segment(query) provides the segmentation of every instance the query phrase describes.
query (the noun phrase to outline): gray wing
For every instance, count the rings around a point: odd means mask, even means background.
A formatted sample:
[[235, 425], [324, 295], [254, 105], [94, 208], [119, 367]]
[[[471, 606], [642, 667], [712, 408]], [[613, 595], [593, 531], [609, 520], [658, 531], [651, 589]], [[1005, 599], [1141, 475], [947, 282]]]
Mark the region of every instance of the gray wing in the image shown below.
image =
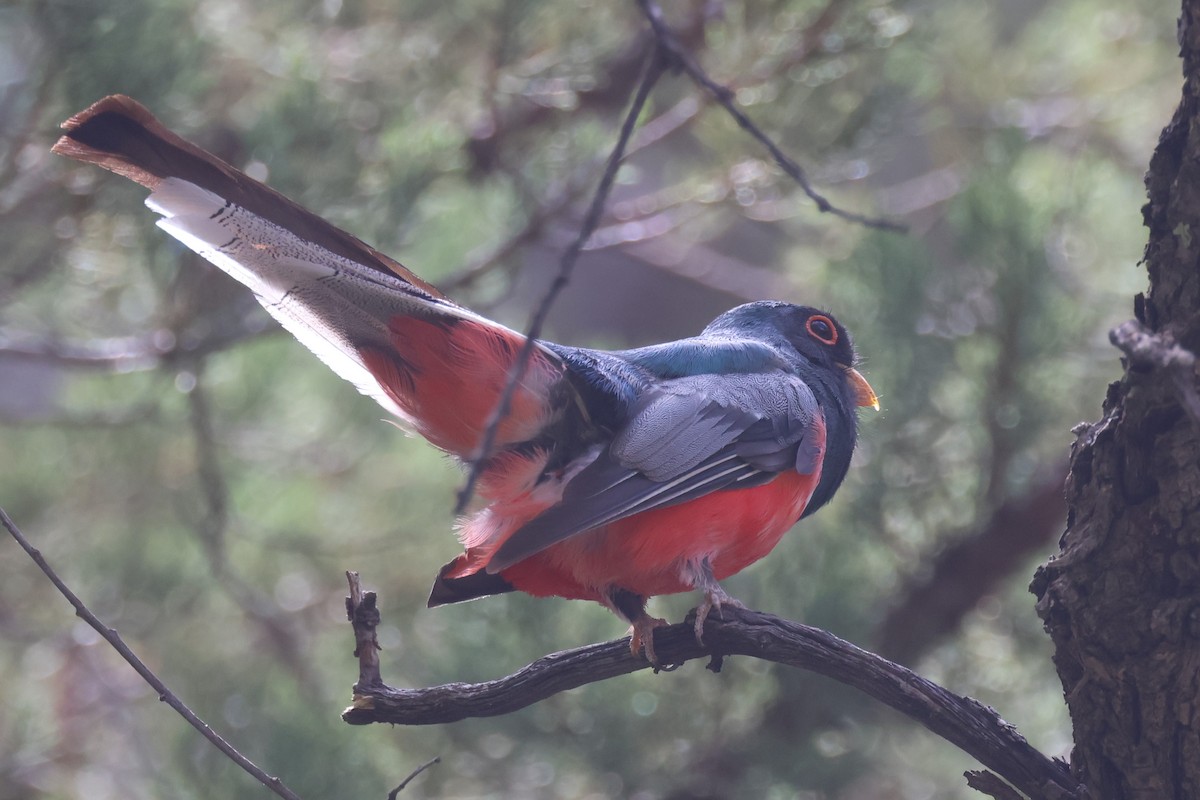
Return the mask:
[[808, 475], [818, 468], [822, 454], [819, 438], [812, 433], [824, 421], [812, 391], [798, 377], [777, 373], [724, 376], [696, 376], [665, 382], [649, 392], [607, 448], [567, 484], [561, 501], [518, 529], [494, 554], [486, 569], [495, 574], [562, 540], [643, 511], [682, 503], [718, 490], [756, 486], [791, 468]]

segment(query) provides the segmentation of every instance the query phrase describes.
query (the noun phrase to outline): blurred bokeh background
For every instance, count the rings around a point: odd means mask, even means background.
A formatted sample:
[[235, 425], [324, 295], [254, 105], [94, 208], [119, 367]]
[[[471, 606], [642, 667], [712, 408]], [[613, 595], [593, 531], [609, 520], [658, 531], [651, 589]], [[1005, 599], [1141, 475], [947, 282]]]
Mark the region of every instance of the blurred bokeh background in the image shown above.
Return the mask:
[[[544, 653], [622, 635], [623, 626], [599, 605], [508, 596], [428, 612], [423, 604], [435, 570], [456, 553], [451, 505], [462, 475], [446, 458], [380, 420], [382, 413], [273, 325], [242, 289], [156, 231], [138, 186], [49, 155], [58, 122], [110, 92], [132, 94], [172, 127], [397, 258], [471, 307], [519, 329], [546, 286], [591, 194], [647, 49], [646, 29], [635, 4], [533, 0], [119, 0], [12, 0], [0, 4], [0, 502], [82, 597], [205, 719], [305, 798], [382, 797], [415, 766], [442, 756], [402, 797], [684, 800], [688, 798], [965, 798], [966, 756], [876, 704], [820, 677], [736, 658], [716, 677], [695, 662], [672, 674], [639, 674], [572, 691], [508, 717], [421, 729], [350, 728], [338, 719], [358, 670], [343, 609], [344, 569], [357, 569], [381, 597], [384, 678], [397, 687], [497, 677]], [[866, 416], [855, 468], [833, 504], [798, 527], [769, 558], [726, 583], [748, 605], [824, 627], [995, 707], [1044, 752], [1067, 755], [1070, 725], [1027, 583], [1064, 526], [1060, 491], [1073, 423], [1094, 417], [1117, 362], [1105, 331], [1131, 314], [1131, 295], [1140, 289], [1142, 174], [1179, 91], [1173, 6], [1154, 0], [774, 0], [673, 2], [667, 15], [704, 65], [841, 207], [902, 220], [907, 234], [882, 233], [820, 214], [742, 131], [681, 75], [658, 85], [602, 226], [551, 317], [546, 336], [565, 343], [625, 347], [693, 334], [718, 312], [749, 299], [778, 298], [828, 307], [853, 331], [884, 411]], [[258, 798], [267, 794], [182, 722], [80, 621], [15, 544], [0, 542], [0, 798]], [[650, 610], [679, 620], [695, 597], [659, 598]]]

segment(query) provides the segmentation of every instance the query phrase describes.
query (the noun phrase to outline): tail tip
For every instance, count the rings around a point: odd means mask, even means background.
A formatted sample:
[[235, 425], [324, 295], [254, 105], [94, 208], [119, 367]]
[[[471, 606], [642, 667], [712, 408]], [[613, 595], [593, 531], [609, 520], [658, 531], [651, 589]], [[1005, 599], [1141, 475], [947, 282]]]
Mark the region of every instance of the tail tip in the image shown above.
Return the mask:
[[482, 570], [460, 577], [446, 577], [450, 571], [459, 566], [461, 556], [441, 567], [433, 585], [427, 603], [428, 608], [468, 601], [487, 596], [512, 592], [516, 588], [499, 574], [493, 574]]

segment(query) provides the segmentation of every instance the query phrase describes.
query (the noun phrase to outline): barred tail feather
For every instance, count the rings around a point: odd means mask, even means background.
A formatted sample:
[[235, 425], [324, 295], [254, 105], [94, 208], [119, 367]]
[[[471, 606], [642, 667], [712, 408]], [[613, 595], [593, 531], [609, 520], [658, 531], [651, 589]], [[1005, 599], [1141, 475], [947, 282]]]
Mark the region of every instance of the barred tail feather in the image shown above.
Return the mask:
[[157, 224], [160, 228], [252, 290], [263, 307], [288, 331], [334, 371], [401, 419], [414, 423], [364, 363], [363, 348], [388, 346], [388, 321], [397, 314], [425, 312], [429, 301], [413, 294], [407, 282], [361, 266], [291, 234], [204, 189], [181, 179], [165, 178], [147, 200], [147, 206], [164, 216]]

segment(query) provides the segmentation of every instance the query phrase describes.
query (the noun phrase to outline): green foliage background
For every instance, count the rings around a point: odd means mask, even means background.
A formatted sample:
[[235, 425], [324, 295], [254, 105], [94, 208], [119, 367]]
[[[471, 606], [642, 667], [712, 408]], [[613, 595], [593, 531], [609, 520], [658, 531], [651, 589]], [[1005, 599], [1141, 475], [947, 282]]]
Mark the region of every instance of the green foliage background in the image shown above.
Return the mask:
[[[137, 186], [48, 155], [56, 123], [107, 93], [130, 93], [174, 127], [402, 261], [478, 310], [521, 328], [587, 202], [629, 91], [612, 72], [646, 34], [635, 4], [530, 0], [243, 2], [236, 0], [16, 0], [0, 7], [0, 501], [83, 598], [205, 719], [305, 798], [381, 797], [421, 762], [443, 757], [402, 796], [561, 798], [953, 798], [970, 796], [957, 773], [976, 766], [946, 744], [847, 690], [810, 676], [735, 658], [718, 677], [694, 663], [670, 675], [639, 674], [570, 692], [508, 717], [423, 729], [352, 729], [338, 720], [357, 672], [342, 605], [344, 569], [358, 569], [383, 598], [384, 678], [397, 687], [497, 677], [544, 653], [621, 635], [623, 626], [597, 605], [509, 596], [427, 612], [423, 601], [435, 570], [457, 552], [450, 505], [461, 474], [433, 449], [379, 421], [382, 413], [272, 326], [241, 292], [155, 231]], [[586, 257], [551, 320], [550, 339], [623, 347], [693, 333], [717, 311], [766, 294], [831, 307], [852, 330], [885, 410], [865, 419], [861, 452], [839, 498], [726, 588], [752, 606], [819, 625], [869, 648], [886, 613], [943, 547], [970, 535], [998, 508], [1062, 468], [1074, 422], [1094, 416], [1117, 359], [1104, 332], [1130, 314], [1129, 296], [1140, 288], [1142, 173], [1178, 92], [1172, 10], [1155, 1], [792, 1], [672, 5], [680, 26], [717, 7], [696, 47], [704, 64], [841, 206], [893, 215], [911, 226], [908, 235], [882, 234], [819, 215], [736, 126], [677, 75], [659, 85], [646, 120], [681, 119], [671, 134], [637, 151], [622, 172], [603, 247]], [[11, 541], [0, 548], [0, 798], [265, 797], [265, 793], [176, 718], [70, 610]], [[971, 611], [960, 630], [914, 664], [925, 675], [991, 704], [1047, 753], [1066, 756], [1070, 726], [1027, 585], [1034, 564], [1054, 551], [1052, 542]], [[246, 333], [237, 345], [199, 356], [185, 347], [228, 330]], [[694, 597], [658, 599], [655, 611], [680, 619]], [[79, 351], [116, 357], [99, 367], [76, 364]]]

